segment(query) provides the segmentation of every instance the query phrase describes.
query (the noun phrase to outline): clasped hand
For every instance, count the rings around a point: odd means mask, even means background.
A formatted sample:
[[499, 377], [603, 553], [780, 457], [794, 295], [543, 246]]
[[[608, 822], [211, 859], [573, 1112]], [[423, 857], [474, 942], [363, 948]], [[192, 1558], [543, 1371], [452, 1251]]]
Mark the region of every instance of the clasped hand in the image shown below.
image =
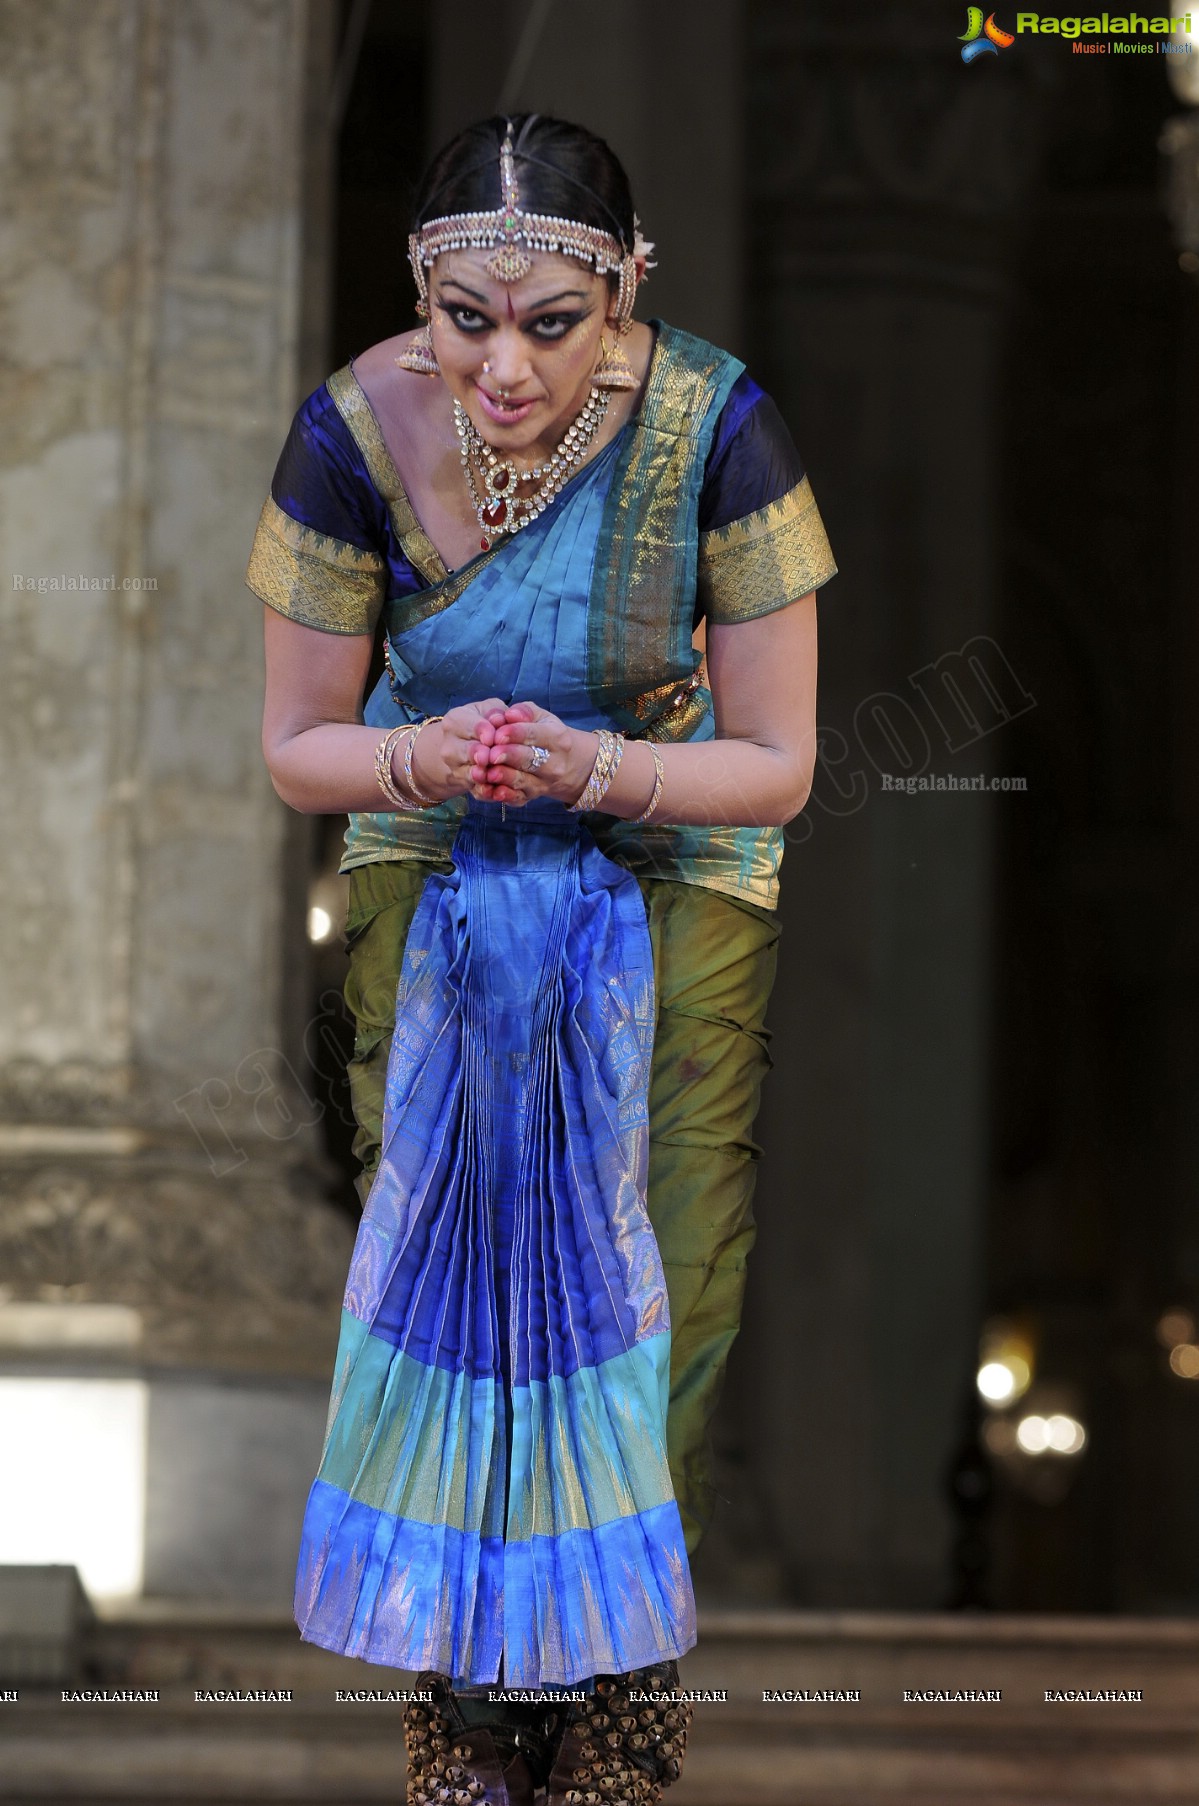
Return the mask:
[[[599, 742], [594, 734], [569, 727], [551, 712], [528, 700], [508, 705], [494, 698], [453, 708], [419, 735], [413, 751], [413, 773], [420, 791], [441, 801], [467, 792], [477, 800], [519, 806], [547, 797], [570, 805], [581, 795], [594, 765]], [[543, 747], [549, 755], [533, 770], [534, 747]]]

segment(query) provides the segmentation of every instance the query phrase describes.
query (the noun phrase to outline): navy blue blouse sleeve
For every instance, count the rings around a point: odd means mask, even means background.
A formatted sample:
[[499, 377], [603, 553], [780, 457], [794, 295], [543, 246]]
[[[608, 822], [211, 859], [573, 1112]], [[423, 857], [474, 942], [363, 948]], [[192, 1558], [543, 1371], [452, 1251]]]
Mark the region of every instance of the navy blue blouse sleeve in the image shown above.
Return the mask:
[[746, 372], [735, 382], [722, 411], [706, 464], [699, 505], [699, 528], [702, 533], [721, 527], [770, 504], [789, 491], [804, 477], [804, 468], [790, 434], [774, 402]]
[[825, 583], [837, 569], [797, 448], [772, 399], [745, 373], [728, 394], [708, 456], [698, 507], [700, 536], [696, 619], [722, 625], [755, 618], [783, 607]]
[[248, 587], [267, 605], [302, 624], [330, 633], [372, 634], [382, 608], [387, 586], [386, 505], [370, 480], [361, 453], [324, 384], [298, 410], [279, 459], [255, 537], [247, 577]]

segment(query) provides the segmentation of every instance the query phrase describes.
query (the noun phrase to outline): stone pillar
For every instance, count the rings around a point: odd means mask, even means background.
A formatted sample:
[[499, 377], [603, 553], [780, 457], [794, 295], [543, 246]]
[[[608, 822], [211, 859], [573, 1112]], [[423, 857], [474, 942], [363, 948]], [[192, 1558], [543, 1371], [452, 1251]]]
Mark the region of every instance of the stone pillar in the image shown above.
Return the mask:
[[879, 19], [818, 1], [802, 8], [758, 0], [750, 9], [747, 161], [751, 234], [746, 268], [754, 365], [794, 428], [842, 570], [820, 602], [822, 758], [812, 803], [791, 828], [783, 872], [783, 957], [773, 1016], [776, 1068], [760, 1118], [762, 1235], [731, 1387], [741, 1433], [740, 1510], [756, 1546], [778, 1551], [777, 1583], [804, 1605], [929, 1607], [945, 1602], [951, 1578], [947, 1483], [976, 1362], [987, 1167], [986, 1107], [993, 802], [984, 794], [886, 792], [883, 775], [975, 777], [1002, 762], [1002, 726], [1034, 704], [993, 635], [997, 541], [994, 426], [1007, 228], [1036, 130], [1027, 62], [997, 57], [964, 68], [945, 9], [913, 1]]
[[[4, 633], [0, 709], [5, 739], [3, 929], [7, 957], [0, 969], [0, 1269], [8, 1303], [59, 1308], [59, 1316], [0, 1312], [5, 1372], [135, 1373], [149, 1383], [147, 1585], [150, 1591], [286, 1599], [296, 1524], [320, 1438], [350, 1232], [315, 1191], [314, 1110], [299, 1079], [305, 986], [304, 895], [284, 880], [294, 820], [275, 797], [260, 757], [261, 617], [242, 580], [256, 515], [297, 396], [301, 337], [319, 329], [300, 312], [308, 170], [320, 172], [323, 120], [310, 98], [325, 91], [329, 9], [296, 0], [104, 0], [3, 6], [3, 110], [7, 120], [6, 350], [10, 403], [0, 462]], [[125, 1306], [106, 1355], [87, 1349], [94, 1309], [76, 1333], [61, 1306]]]

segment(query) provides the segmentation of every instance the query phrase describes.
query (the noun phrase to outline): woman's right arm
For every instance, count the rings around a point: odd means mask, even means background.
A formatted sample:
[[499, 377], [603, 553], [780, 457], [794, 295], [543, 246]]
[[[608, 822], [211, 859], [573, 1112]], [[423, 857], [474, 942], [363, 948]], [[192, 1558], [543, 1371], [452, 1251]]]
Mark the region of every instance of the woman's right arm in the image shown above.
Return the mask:
[[375, 812], [384, 802], [374, 777], [373, 757], [382, 732], [362, 726], [361, 701], [366, 684], [373, 642], [370, 634], [328, 633], [294, 622], [264, 604], [266, 683], [262, 738], [263, 754], [277, 794], [291, 807], [305, 813]]
[[[262, 742], [264, 757], [276, 792], [285, 803], [303, 813], [385, 812], [391, 808], [376, 782], [374, 760], [384, 730], [363, 725], [361, 701], [367, 680], [373, 643], [371, 634], [328, 633], [301, 624], [264, 605], [266, 684]], [[413, 773], [420, 790], [440, 801], [469, 791], [481, 800], [493, 800], [494, 787], [471, 778], [472, 769], [481, 774], [486, 765], [472, 766], [472, 751], [491, 742], [495, 729], [489, 715], [503, 721], [504, 701], [492, 698], [455, 708], [419, 735], [413, 758]]]

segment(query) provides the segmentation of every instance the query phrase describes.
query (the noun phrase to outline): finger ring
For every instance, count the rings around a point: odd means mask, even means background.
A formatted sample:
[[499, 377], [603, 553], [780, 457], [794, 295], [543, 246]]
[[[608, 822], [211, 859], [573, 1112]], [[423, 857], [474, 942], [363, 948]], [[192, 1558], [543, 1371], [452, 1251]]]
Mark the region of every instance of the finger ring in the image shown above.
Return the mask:
[[540, 767], [550, 756], [549, 748], [536, 744], [530, 744], [531, 758], [529, 768], [530, 772], [536, 772]]

